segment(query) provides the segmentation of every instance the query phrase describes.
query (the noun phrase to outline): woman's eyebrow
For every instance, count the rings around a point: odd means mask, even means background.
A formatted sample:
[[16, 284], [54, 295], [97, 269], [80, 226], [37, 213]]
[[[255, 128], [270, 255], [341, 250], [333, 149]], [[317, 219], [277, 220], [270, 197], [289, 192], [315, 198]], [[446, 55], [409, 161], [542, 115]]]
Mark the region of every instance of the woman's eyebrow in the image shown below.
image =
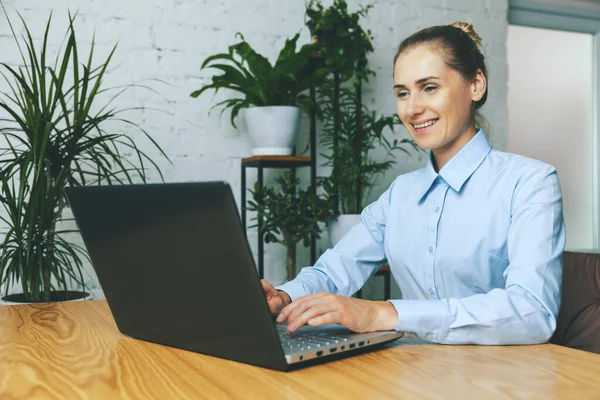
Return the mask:
[[[418, 85], [424, 83], [430, 80], [440, 80], [440, 78], [435, 76], [430, 76], [422, 78], [421, 78], [414, 82]], [[407, 87], [403, 84], [397, 84], [392, 87], [394, 88], [403, 88]]]

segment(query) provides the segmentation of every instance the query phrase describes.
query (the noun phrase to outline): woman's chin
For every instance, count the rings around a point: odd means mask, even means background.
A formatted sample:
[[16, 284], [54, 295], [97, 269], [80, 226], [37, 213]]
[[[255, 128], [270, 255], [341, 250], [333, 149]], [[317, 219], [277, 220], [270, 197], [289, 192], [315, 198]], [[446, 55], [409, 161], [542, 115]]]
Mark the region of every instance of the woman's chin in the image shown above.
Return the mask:
[[424, 150], [432, 150], [440, 146], [439, 141], [434, 138], [430, 137], [415, 137], [414, 139], [417, 146]]

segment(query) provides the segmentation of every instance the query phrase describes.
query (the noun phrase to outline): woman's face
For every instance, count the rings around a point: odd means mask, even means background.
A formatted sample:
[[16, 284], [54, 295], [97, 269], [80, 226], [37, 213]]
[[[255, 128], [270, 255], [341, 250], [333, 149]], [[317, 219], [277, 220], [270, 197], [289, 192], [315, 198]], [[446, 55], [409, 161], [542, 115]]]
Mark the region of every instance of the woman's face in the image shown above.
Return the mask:
[[394, 89], [396, 96], [398, 114], [408, 132], [420, 148], [432, 150], [440, 168], [460, 150], [476, 133], [471, 114], [473, 101], [478, 101], [484, 96], [486, 81], [480, 70], [472, 81], [465, 80], [459, 72], [447, 66], [442, 57], [428, 45], [421, 45], [404, 51], [398, 58], [394, 67]]

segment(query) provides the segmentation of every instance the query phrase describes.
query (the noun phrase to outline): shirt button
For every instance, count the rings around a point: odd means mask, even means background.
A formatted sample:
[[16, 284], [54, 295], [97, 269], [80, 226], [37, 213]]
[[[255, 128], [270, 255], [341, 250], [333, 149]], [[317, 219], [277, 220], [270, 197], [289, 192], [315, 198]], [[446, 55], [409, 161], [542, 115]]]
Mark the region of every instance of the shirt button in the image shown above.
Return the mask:
[[440, 207], [436, 207], [435, 210], [436, 213], [440, 211]]
[[428, 252], [431, 253], [433, 252], [433, 247], [431, 246], [428, 247]]
[[425, 335], [426, 339], [426, 340], [431, 341], [432, 341], [433, 337], [433, 334], [430, 332], [429, 332]]

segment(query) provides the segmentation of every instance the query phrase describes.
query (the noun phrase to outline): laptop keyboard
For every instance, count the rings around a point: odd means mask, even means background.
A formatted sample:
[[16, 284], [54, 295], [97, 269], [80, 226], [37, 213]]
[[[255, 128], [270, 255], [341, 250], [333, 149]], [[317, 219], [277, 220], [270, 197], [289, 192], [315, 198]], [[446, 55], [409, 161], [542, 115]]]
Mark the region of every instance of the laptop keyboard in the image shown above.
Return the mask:
[[284, 325], [276, 325], [279, 336], [283, 349], [288, 352], [298, 352], [305, 351], [347, 342], [348, 338], [341, 335], [333, 335], [323, 332], [319, 333], [299, 332], [288, 334]]

